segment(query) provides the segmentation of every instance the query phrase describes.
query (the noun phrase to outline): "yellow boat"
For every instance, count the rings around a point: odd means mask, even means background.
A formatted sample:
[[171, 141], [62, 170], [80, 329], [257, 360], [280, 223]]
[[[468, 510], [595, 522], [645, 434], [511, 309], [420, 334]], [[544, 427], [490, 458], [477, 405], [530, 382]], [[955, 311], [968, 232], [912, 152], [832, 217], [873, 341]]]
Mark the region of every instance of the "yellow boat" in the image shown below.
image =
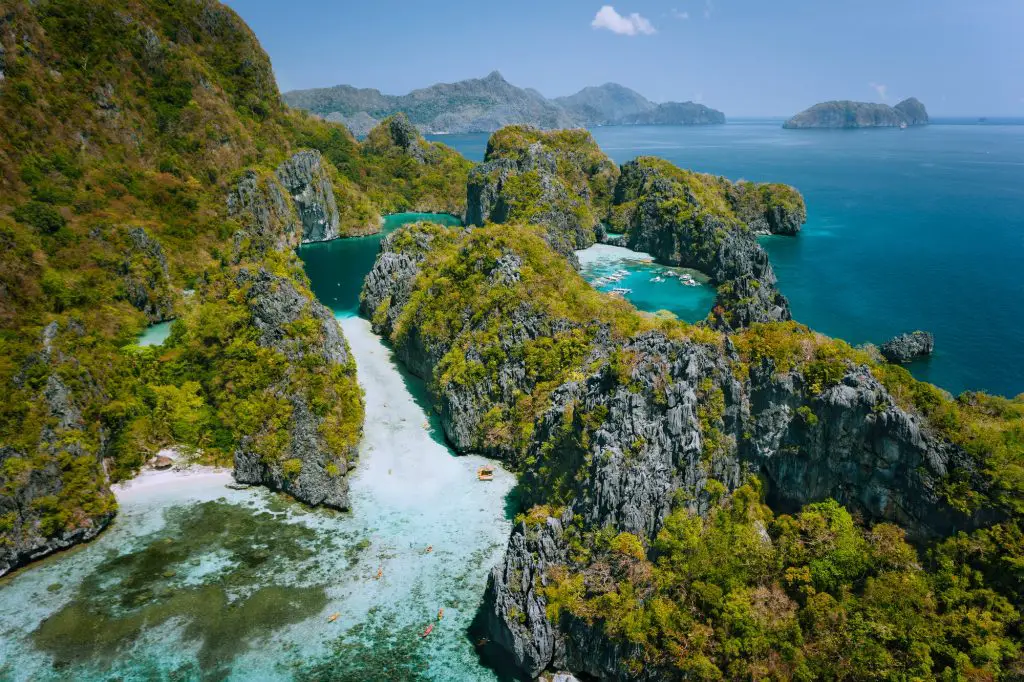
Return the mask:
[[340, 612], [336, 612], [334, 613], [328, 617], [328, 622], [335, 622], [340, 616]]
[[477, 473], [478, 479], [482, 481], [486, 481], [493, 480], [494, 476], [494, 468], [489, 466], [483, 466], [478, 469]]

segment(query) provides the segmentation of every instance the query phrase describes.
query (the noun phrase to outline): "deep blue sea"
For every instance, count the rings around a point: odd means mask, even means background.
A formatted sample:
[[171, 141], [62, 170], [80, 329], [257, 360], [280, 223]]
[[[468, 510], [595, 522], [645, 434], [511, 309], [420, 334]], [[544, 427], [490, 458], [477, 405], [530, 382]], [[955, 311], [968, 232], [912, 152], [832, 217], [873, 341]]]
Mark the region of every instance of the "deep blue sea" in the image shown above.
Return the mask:
[[[738, 120], [719, 127], [603, 127], [591, 131], [604, 151], [620, 164], [642, 154], [660, 156], [686, 168], [736, 179], [786, 182], [800, 189], [808, 204], [809, 221], [797, 238], [771, 237], [763, 239], [796, 319], [821, 332], [856, 343], [881, 342], [898, 333], [922, 328], [936, 335], [936, 354], [911, 366], [915, 375], [956, 393], [972, 388], [1011, 396], [1024, 392], [1024, 126], [995, 120], [979, 126], [967, 121], [940, 122], [923, 128], [822, 131], [782, 130], [780, 120]], [[434, 136], [477, 162], [483, 158], [487, 134]]]

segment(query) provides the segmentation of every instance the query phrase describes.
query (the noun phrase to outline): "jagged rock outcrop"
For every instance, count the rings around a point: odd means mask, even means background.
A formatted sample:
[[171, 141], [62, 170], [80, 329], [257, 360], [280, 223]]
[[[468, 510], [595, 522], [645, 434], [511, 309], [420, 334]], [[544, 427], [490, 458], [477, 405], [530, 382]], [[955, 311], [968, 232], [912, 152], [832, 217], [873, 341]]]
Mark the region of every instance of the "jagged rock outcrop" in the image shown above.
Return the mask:
[[[75, 393], [94, 393], [98, 390], [89, 375], [81, 373], [77, 359], [63, 350], [64, 344], [84, 335], [84, 328], [74, 323], [63, 325], [53, 321], [42, 330], [38, 351], [30, 356], [16, 379], [20, 387], [31, 388], [37, 399], [25, 417], [40, 423], [37, 443], [29, 448], [0, 444], [0, 520], [4, 541], [0, 543], [0, 575], [39, 558], [94, 538], [114, 517], [113, 498], [102, 462], [108, 442], [83, 419], [81, 404], [83, 396]], [[74, 508], [63, 509], [59, 500], [64, 495], [86, 503], [85, 511], [73, 514]]]
[[304, 237], [303, 226], [287, 192], [275, 175], [259, 173], [248, 169], [228, 194], [227, 203], [228, 214], [240, 222], [243, 228], [234, 234], [234, 242], [236, 262], [244, 257], [258, 256], [269, 251], [293, 248], [299, 245]]
[[[327, 444], [322, 429], [323, 421], [299, 390], [289, 390], [287, 379], [280, 388], [292, 409], [289, 421], [289, 442], [283, 452], [272, 458], [254, 451], [249, 444], [261, 434], [246, 434], [234, 454], [235, 467], [234, 476], [239, 483], [264, 485], [285, 492], [299, 500], [315, 506], [322, 505], [338, 509], [349, 509], [347, 473], [355, 456], [355, 449], [342, 453], [333, 453]], [[332, 365], [351, 366], [352, 360], [337, 322], [329, 311], [307, 293], [299, 291], [290, 279], [273, 275], [261, 269], [255, 272], [242, 268], [236, 280], [245, 292], [246, 304], [252, 315], [251, 324], [258, 331], [258, 345], [283, 353], [290, 365], [299, 365], [310, 355], [317, 355]], [[289, 326], [310, 316], [319, 324], [318, 341], [312, 344], [289, 333]]]
[[818, 128], [843, 128], [894, 127], [924, 125], [929, 122], [924, 105], [915, 98], [909, 98], [893, 107], [885, 104], [848, 101], [830, 101], [817, 104], [791, 118], [784, 123], [783, 127], [789, 129]]
[[302, 242], [307, 243], [331, 240], [341, 236], [339, 214], [331, 181], [323, 165], [321, 153], [315, 150], [304, 150], [297, 153], [280, 165], [276, 171], [277, 178], [290, 194], [302, 225]]
[[[632, 249], [649, 253], [663, 263], [697, 269], [707, 274], [718, 288], [715, 312], [716, 323], [731, 328], [741, 328], [755, 322], [789, 320], [791, 315], [788, 302], [776, 287], [776, 279], [766, 253], [756, 241], [757, 231], [774, 231], [790, 234], [807, 218], [803, 200], [791, 187], [782, 192], [770, 192], [749, 183], [734, 185], [725, 179], [684, 171], [654, 157], [642, 157], [624, 165], [616, 187], [612, 210], [613, 226], [625, 233], [624, 243]], [[777, 200], [776, 195], [785, 196], [788, 201]]]
[[930, 332], [922, 331], [915, 331], [896, 336], [882, 345], [879, 349], [882, 354], [889, 362], [898, 363], [906, 363], [916, 358], [930, 355], [934, 350], [934, 337]]
[[409, 121], [406, 115], [400, 112], [390, 117], [371, 130], [365, 144], [368, 151], [373, 152], [385, 151], [392, 148], [399, 153], [407, 156], [419, 164], [426, 163], [429, 152], [429, 147], [420, 133]]
[[153, 238], [143, 227], [134, 227], [127, 230], [128, 245], [120, 269], [123, 279], [127, 300], [146, 315], [152, 323], [174, 318], [174, 297], [171, 285], [167, 260], [160, 242]]
[[[518, 290], [529, 252], [502, 241], [495, 226], [491, 244], [504, 243], [502, 256], [474, 262], [464, 235], [447, 244], [398, 232], [387, 240], [364, 291], [364, 305], [387, 301], [375, 317], [376, 328], [389, 334], [400, 319], [399, 358], [431, 383], [446, 435], [458, 451], [480, 451], [481, 440], [472, 435], [488, 429], [491, 417], [514, 394], [532, 394], [526, 349], [533, 340], [565, 338], [576, 329], [587, 346], [574, 355], [561, 383], [543, 395], [543, 408], [529, 424], [526, 441], [490, 445], [490, 454], [500, 453], [526, 463], [520, 483], [524, 506], [549, 511], [516, 523], [503, 561], [490, 576], [482, 614], [492, 638], [533, 678], [546, 669], [567, 669], [605, 679], [631, 679], [622, 664], [630, 655], [595, 626], [570, 618], [550, 621], [544, 589], [552, 568], [565, 567], [570, 547], [566, 526], [595, 530], [607, 527], [653, 541], [673, 507], [680, 504], [701, 515], [712, 505], [714, 484], [732, 491], [753, 473], [766, 480], [768, 502], [781, 510], [832, 497], [864, 520], [897, 522], [916, 538], [930, 538], [973, 527], [981, 520], [952, 507], [940, 491], [952, 471], [978, 491], [987, 485], [975, 459], [960, 448], [937, 437], [921, 417], [901, 407], [858, 356], [806, 364], [800, 357], [835, 357], [843, 348], [792, 323], [777, 324], [794, 348], [796, 365], [779, 365], [764, 344], [773, 343], [756, 328], [712, 342], [652, 331], [620, 338], [608, 326], [553, 316], [537, 302], [545, 292]], [[440, 248], [462, 253], [488, 288], [510, 287], [525, 302], [500, 321], [471, 306], [457, 312], [463, 323], [442, 331], [424, 328], [423, 310], [405, 310], [425, 259]], [[442, 377], [469, 347], [495, 364], [487, 370], [497, 381], [458, 381]], [[487, 345], [461, 343], [487, 337]], [[657, 671], [647, 671], [643, 679], [657, 679]], [[577, 277], [566, 268], [561, 278]]]
[[549, 245], [576, 265], [575, 250], [586, 248], [596, 242], [601, 216], [605, 212], [618, 171], [614, 163], [603, 154], [587, 131], [560, 131], [549, 134], [527, 127], [508, 127], [494, 134], [489, 141], [484, 163], [471, 169], [467, 187], [466, 224], [479, 226], [489, 222], [502, 223], [517, 222], [545, 226]]

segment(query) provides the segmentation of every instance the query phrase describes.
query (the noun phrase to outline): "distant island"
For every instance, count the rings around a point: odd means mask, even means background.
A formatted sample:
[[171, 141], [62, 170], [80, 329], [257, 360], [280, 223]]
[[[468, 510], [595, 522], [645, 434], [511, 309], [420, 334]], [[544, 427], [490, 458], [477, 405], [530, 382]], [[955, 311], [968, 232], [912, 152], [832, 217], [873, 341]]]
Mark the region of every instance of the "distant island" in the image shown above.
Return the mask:
[[845, 101], [830, 101], [817, 104], [789, 119], [782, 126], [788, 129], [827, 128], [834, 129], [880, 127], [901, 127], [927, 125], [929, 120], [924, 104], [912, 97], [901, 102], [893, 107], [885, 104]]
[[518, 87], [507, 82], [497, 70], [484, 78], [437, 84], [402, 95], [386, 95], [375, 89], [339, 85], [334, 87], [291, 91], [283, 95], [285, 102], [291, 106], [309, 111], [331, 121], [344, 123], [356, 136], [364, 136], [381, 120], [402, 111], [420, 131], [427, 133], [455, 133], [492, 132], [510, 124], [528, 124], [544, 129], [552, 129], [606, 125], [701, 125], [726, 123], [722, 112], [694, 102], [675, 102], [655, 103], [629, 88], [613, 83], [585, 88], [573, 95], [549, 99], [534, 89]]

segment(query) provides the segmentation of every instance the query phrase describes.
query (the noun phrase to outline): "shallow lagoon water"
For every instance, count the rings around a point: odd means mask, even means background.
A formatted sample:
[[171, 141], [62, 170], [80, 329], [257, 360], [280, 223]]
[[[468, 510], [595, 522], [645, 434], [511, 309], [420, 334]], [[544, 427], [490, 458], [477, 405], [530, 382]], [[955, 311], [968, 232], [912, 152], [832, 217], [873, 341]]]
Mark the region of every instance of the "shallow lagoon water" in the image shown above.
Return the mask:
[[[147, 472], [117, 491], [121, 513], [95, 542], [43, 561], [0, 581], [0, 680], [210, 679], [247, 680], [497, 680], [496, 673], [482, 665], [467, 631], [479, 607], [490, 568], [499, 562], [512, 525], [508, 517], [515, 477], [497, 466], [493, 482], [477, 481], [476, 469], [489, 459], [456, 455], [445, 445], [436, 416], [429, 410], [422, 382], [404, 373], [366, 320], [354, 316], [355, 303], [350, 298], [336, 305], [336, 314], [355, 357], [366, 400], [366, 425], [357, 466], [350, 478], [352, 513], [311, 510], [263, 489], [231, 490], [227, 471]], [[331, 283], [321, 276], [362, 279], [376, 254], [376, 243], [367, 263], [348, 258], [343, 247], [313, 249], [333, 252], [336, 265], [310, 274], [321, 291]], [[370, 238], [338, 242], [360, 253]], [[428, 637], [421, 636], [428, 624], [435, 627]]]
[[[639, 309], [651, 312], [667, 310], [686, 322], [696, 322], [705, 318], [710, 311], [716, 294], [715, 289], [707, 283], [708, 277], [695, 270], [664, 266], [653, 262], [652, 257], [648, 254], [610, 245], [596, 244], [586, 249], [577, 251], [583, 277], [601, 291], [608, 292], [615, 288], [624, 288], [632, 290], [623, 296]], [[683, 284], [677, 275], [688, 273], [700, 285], [692, 286]], [[616, 281], [600, 280], [620, 271], [626, 271], [627, 275]]]
[[139, 336], [136, 343], [140, 346], [155, 346], [162, 345], [170, 335], [173, 320], [154, 324], [147, 327]]
[[[230, 490], [228, 473], [181, 474], [151, 471], [118, 493], [122, 513], [94, 543], [52, 558], [0, 582], [0, 679], [24, 680], [125, 678], [236, 679], [433, 679], [494, 680], [494, 673], [481, 666], [466, 631], [479, 605], [489, 569], [499, 561], [511, 526], [504, 509], [515, 478], [498, 467], [494, 481], [480, 483], [474, 474], [483, 457], [456, 457], [441, 441], [438, 423], [414, 393], [417, 381], [399, 371], [389, 349], [370, 330], [368, 321], [351, 316], [340, 321], [358, 364], [367, 404], [366, 432], [351, 483], [353, 513], [311, 511], [263, 489]], [[429, 623], [436, 627], [428, 638], [419, 637]]]

